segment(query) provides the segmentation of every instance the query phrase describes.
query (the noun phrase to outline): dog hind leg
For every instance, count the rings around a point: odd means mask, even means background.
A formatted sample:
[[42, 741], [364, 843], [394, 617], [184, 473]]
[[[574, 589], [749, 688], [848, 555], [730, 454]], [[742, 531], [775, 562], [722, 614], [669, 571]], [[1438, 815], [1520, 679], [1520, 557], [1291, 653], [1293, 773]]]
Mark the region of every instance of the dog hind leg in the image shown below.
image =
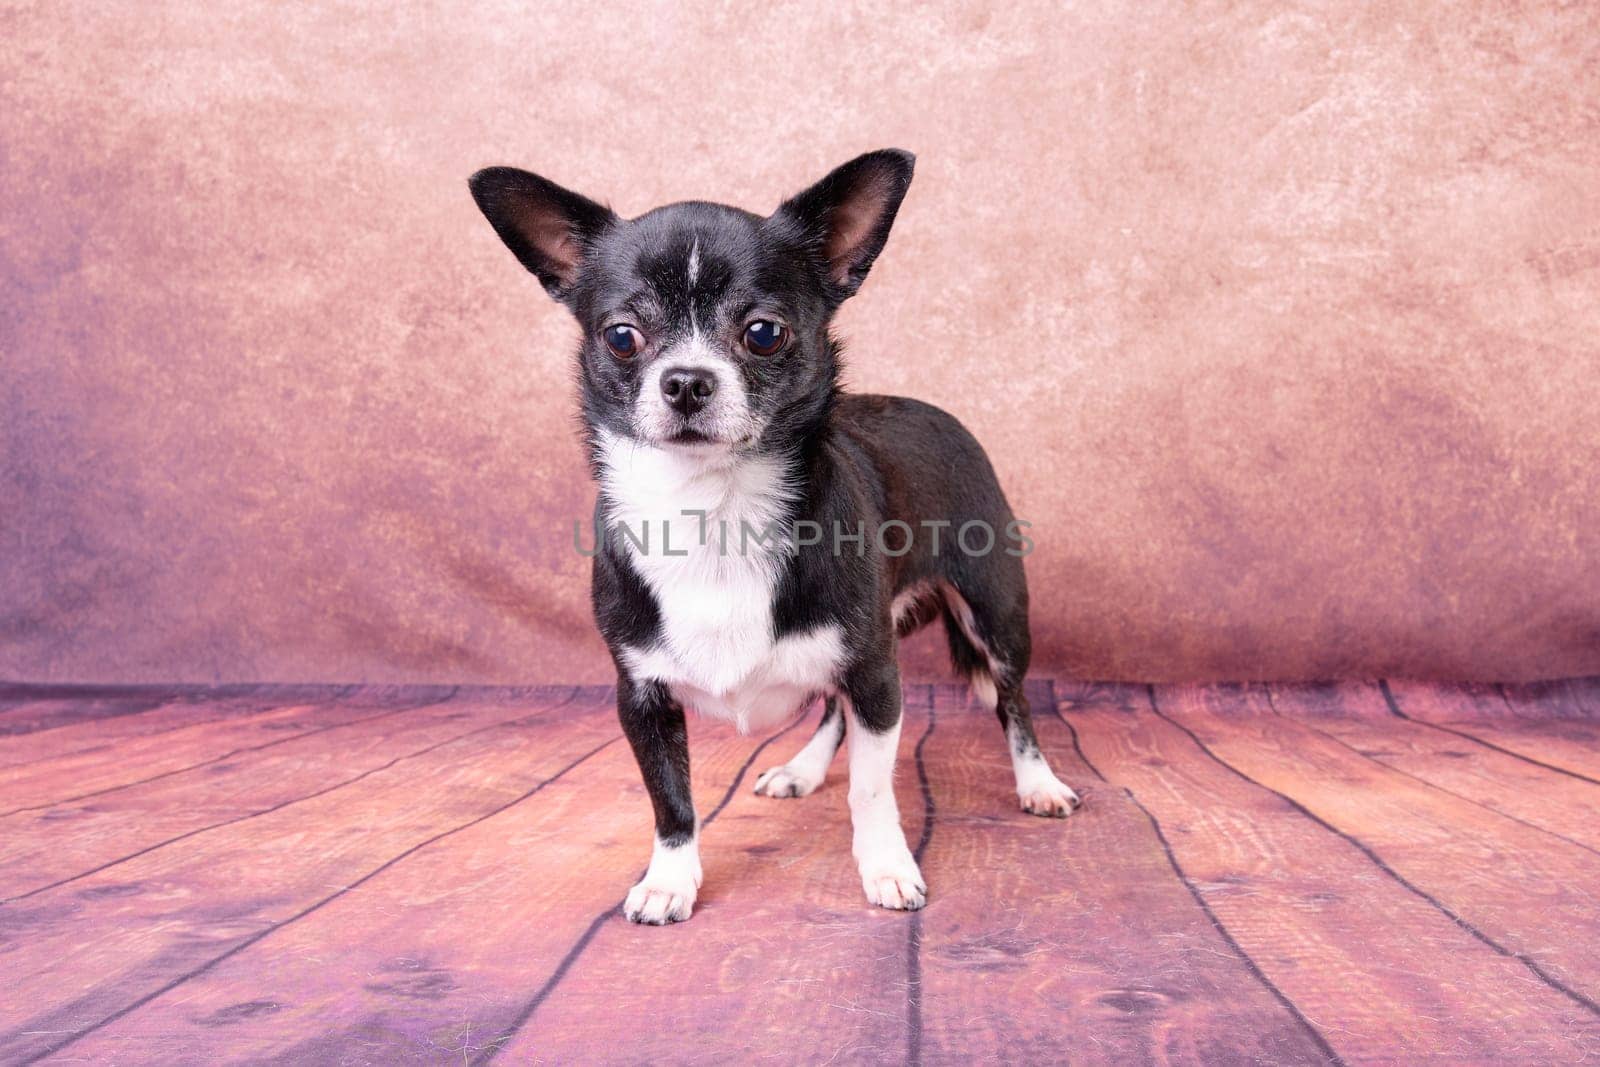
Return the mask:
[[988, 618], [981, 601], [974, 606], [951, 584], [945, 585], [945, 620], [952, 658], [958, 670], [967, 676], [976, 699], [996, 714], [1008, 743], [1020, 807], [1028, 813], [1048, 817], [1067, 817], [1082, 804], [1076, 793], [1056, 776], [1040, 749], [1032, 722], [1030, 705], [1022, 687], [1030, 656], [1025, 617], [1009, 627]]
[[754, 787], [755, 793], [776, 798], [795, 798], [807, 796], [823, 783], [828, 769], [844, 737], [845, 726], [837, 695], [829, 695], [826, 699], [822, 717], [815, 732], [807, 743], [785, 764], [768, 769], [757, 778]]

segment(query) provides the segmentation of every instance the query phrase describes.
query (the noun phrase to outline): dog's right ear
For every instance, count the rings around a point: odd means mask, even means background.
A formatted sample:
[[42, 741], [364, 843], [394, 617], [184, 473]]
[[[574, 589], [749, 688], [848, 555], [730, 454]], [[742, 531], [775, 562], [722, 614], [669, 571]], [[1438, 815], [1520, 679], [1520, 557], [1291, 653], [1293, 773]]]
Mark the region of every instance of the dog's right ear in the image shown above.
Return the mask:
[[532, 173], [509, 167], [493, 167], [480, 170], [468, 180], [475, 202], [505, 244], [555, 299], [565, 301], [581, 270], [584, 257], [593, 239], [619, 220], [610, 209]]

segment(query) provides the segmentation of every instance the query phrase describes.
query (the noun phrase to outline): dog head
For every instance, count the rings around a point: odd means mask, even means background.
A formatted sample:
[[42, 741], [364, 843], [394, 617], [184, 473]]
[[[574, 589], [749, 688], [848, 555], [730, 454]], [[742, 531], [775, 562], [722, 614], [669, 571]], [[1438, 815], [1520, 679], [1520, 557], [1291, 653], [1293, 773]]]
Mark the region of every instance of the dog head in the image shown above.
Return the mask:
[[629, 220], [538, 175], [506, 167], [485, 168], [470, 179], [471, 194], [502, 240], [551, 295], [569, 309], [583, 328], [579, 365], [583, 410], [590, 430], [687, 453], [721, 454], [771, 446], [805, 433], [824, 416], [836, 388], [837, 358], [827, 327], [837, 307], [857, 290], [882, 249], [913, 174], [913, 156], [902, 151], [882, 149], [846, 163], [765, 217], [722, 205], [699, 202], [674, 203]]

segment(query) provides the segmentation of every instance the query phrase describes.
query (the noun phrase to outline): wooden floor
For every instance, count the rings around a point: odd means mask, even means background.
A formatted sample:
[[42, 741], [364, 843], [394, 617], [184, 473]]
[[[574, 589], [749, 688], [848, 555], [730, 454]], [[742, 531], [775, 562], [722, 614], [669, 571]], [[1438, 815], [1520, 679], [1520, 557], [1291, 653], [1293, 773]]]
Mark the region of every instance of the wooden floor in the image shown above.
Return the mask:
[[932, 890], [924, 912], [895, 915], [866, 905], [852, 864], [841, 759], [820, 793], [796, 802], [753, 796], [755, 774], [798, 748], [812, 720], [775, 738], [741, 738], [712, 723], [691, 725], [706, 881], [693, 921], [665, 929], [628, 925], [617, 906], [649, 853], [648, 805], [603, 689], [236, 688], [211, 690], [0, 688], [0, 1063], [66, 1063], [899, 1062], [1578, 1062], [1600, 1053], [1600, 686], [1593, 679], [1522, 688], [1357, 684], [1318, 687], [1150, 688], [1032, 683], [1043, 745], [1087, 806], [1064, 823], [1018, 812], [998, 727], [953, 687], [910, 686], [898, 788], [907, 829]]

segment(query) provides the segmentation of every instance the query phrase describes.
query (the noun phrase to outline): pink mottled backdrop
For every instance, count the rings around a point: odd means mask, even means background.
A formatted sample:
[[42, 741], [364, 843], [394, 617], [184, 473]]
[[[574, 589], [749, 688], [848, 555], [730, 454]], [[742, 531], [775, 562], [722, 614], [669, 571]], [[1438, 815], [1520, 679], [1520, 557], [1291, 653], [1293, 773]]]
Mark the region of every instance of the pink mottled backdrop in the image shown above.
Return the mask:
[[1500, 679], [1600, 671], [1600, 11], [1595, 4], [1111, 3], [591, 5], [4, 4], [0, 23], [0, 677], [40, 680], [599, 680], [607, 676], [569, 526], [591, 500], [575, 438], [567, 359], [575, 328], [501, 247], [466, 196], [465, 176], [485, 163], [522, 164], [635, 213], [672, 198], [716, 198], [763, 210], [859, 150], [894, 144], [919, 153], [918, 175], [884, 258], [842, 319], [854, 387], [912, 394], [950, 408], [983, 438], [1040, 547], [1030, 562], [1040, 662], [1050, 670], [1131, 679], [1402, 673]]

